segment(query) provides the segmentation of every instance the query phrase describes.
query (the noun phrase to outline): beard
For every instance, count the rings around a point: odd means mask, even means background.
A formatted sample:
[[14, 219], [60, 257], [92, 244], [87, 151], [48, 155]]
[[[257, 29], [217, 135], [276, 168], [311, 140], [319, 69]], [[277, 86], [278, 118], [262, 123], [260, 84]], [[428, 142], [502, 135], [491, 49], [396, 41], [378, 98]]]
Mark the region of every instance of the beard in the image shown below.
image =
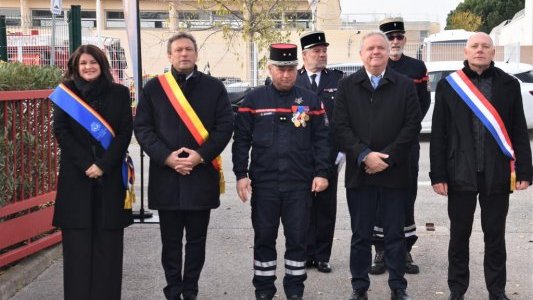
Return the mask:
[[401, 56], [403, 53], [403, 49], [404, 51], [403, 47], [399, 47], [401, 48], [391, 48], [390, 51], [390, 55], [393, 56]]

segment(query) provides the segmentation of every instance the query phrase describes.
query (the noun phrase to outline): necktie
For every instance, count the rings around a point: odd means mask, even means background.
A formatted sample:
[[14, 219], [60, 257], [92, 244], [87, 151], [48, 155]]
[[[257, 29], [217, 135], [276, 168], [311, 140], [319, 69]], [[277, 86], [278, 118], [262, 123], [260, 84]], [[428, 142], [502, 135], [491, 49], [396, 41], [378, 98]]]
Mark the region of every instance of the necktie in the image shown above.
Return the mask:
[[312, 90], [315, 92], [316, 92], [318, 88], [317, 85], [316, 80], [317, 74], [314, 74], [310, 76], [312, 80], [311, 85]]
[[377, 76], [371, 75], [371, 83], [373, 88], [374, 88], [375, 90], [378, 85], [380, 81], [381, 77], [381, 75]]

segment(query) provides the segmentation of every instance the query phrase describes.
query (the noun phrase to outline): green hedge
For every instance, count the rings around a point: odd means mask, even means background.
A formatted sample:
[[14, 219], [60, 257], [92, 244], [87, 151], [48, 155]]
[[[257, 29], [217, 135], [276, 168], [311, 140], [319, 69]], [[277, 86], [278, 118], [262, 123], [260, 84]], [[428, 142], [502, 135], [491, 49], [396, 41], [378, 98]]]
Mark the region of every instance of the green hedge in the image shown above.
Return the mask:
[[7, 63], [0, 61], [0, 91], [25, 90], [33, 90], [53, 88], [60, 82], [62, 74], [61, 70], [55, 67], [46, 67], [27, 65], [20, 63]]

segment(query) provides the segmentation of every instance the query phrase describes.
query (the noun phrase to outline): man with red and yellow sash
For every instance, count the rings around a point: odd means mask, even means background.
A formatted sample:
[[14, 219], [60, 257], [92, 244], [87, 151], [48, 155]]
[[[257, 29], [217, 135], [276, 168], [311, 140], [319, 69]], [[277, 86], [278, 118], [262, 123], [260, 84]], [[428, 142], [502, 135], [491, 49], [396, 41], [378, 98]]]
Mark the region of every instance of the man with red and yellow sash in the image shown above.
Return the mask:
[[527, 189], [532, 180], [531, 150], [523, 108], [520, 87], [518, 81], [498, 68], [494, 67], [493, 61], [495, 50], [492, 40], [487, 34], [479, 32], [471, 36], [467, 42], [465, 49], [465, 67], [442, 80], [438, 83], [432, 122], [430, 153], [431, 170], [430, 175], [434, 191], [441, 195], [448, 196], [448, 213], [450, 220], [450, 229], [448, 283], [451, 294], [449, 299], [456, 300], [463, 299], [469, 284], [469, 241], [478, 197], [481, 209], [481, 225], [483, 230], [485, 243], [484, 260], [484, 274], [490, 300], [499, 300], [510, 299], [505, 295], [506, 271], [505, 225], [509, 205], [509, 191]]
[[[195, 65], [198, 55], [198, 49], [194, 37], [187, 33], [178, 33], [170, 38], [167, 44], [168, 57], [172, 65], [171, 71], [149, 81], [145, 86], [141, 95], [134, 124], [135, 135], [139, 143], [150, 157], [149, 184], [148, 188], [149, 208], [158, 210], [160, 222], [162, 245], [162, 261], [167, 283], [164, 292], [166, 299], [196, 299], [198, 292], [198, 281], [205, 259], [206, 236], [210, 217], [210, 210], [220, 206], [220, 195], [224, 188], [221, 160], [219, 156], [231, 138], [233, 127], [233, 114], [226, 90], [220, 81], [197, 70]], [[182, 239], [185, 230], [186, 244], [185, 262], [182, 262]]]

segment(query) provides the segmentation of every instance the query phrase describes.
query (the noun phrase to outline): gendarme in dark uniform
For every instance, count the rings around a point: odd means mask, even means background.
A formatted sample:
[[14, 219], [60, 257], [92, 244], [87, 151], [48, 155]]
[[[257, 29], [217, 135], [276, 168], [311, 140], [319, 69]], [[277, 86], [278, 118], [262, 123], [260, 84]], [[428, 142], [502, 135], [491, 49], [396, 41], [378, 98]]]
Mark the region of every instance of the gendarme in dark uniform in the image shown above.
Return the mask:
[[[422, 116], [421, 121], [429, 109], [430, 103], [430, 93], [428, 89], [428, 79], [426, 66], [423, 61], [407, 56], [403, 52], [406, 43], [406, 39], [403, 19], [400, 17], [384, 19], [380, 22], [379, 29], [386, 34], [390, 44], [390, 53], [388, 64], [392, 69], [412, 79], [415, 85]], [[415, 274], [419, 273], [419, 268], [413, 262], [410, 252], [417, 239], [414, 215], [414, 206], [417, 194], [418, 168], [418, 164], [420, 153], [420, 146], [417, 140], [413, 145], [410, 155], [411, 157], [410, 161], [411, 165], [409, 175], [411, 179], [410, 196], [410, 201], [407, 203], [404, 232], [405, 233], [407, 254], [406, 261], [406, 273], [411, 274]], [[383, 243], [383, 232], [381, 220], [378, 218], [373, 237], [373, 243], [376, 249], [376, 255], [375, 260], [370, 272], [372, 274], [380, 274], [385, 272], [385, 263], [383, 257], [384, 248]]]
[[296, 81], [297, 47], [292, 44], [272, 44], [270, 50], [269, 69], [273, 84], [256, 88], [246, 96], [236, 116], [233, 149], [233, 170], [237, 178], [237, 189], [239, 196], [244, 203], [251, 193], [252, 221], [254, 232], [254, 275], [253, 282], [257, 299], [272, 299], [276, 292], [275, 284], [277, 263], [276, 242], [280, 219], [283, 223], [286, 242], [286, 249], [284, 257], [285, 273], [283, 284], [285, 293], [288, 299], [301, 299], [304, 291], [307, 234], [311, 203], [311, 190], [318, 192], [326, 189], [329, 163], [329, 154], [328, 129], [325, 123], [325, 113], [316, 95], [312, 92], [294, 85]]
[[[336, 161], [339, 154], [338, 147], [333, 146], [333, 139], [330, 135], [331, 150], [329, 155], [328, 188], [324, 191], [313, 196], [308, 236], [307, 267], [317, 267], [318, 271], [326, 273], [331, 272], [330, 259], [334, 233], [336, 215], [337, 199], [338, 166]], [[313, 91], [318, 96], [326, 111], [327, 118], [326, 122], [332, 119], [335, 97], [339, 80], [343, 78], [343, 71], [327, 69], [327, 49], [328, 45], [324, 32], [316, 31], [302, 35], [300, 39], [304, 61], [303, 67], [298, 70], [297, 86]], [[341, 152], [339, 159], [344, 156]]]

